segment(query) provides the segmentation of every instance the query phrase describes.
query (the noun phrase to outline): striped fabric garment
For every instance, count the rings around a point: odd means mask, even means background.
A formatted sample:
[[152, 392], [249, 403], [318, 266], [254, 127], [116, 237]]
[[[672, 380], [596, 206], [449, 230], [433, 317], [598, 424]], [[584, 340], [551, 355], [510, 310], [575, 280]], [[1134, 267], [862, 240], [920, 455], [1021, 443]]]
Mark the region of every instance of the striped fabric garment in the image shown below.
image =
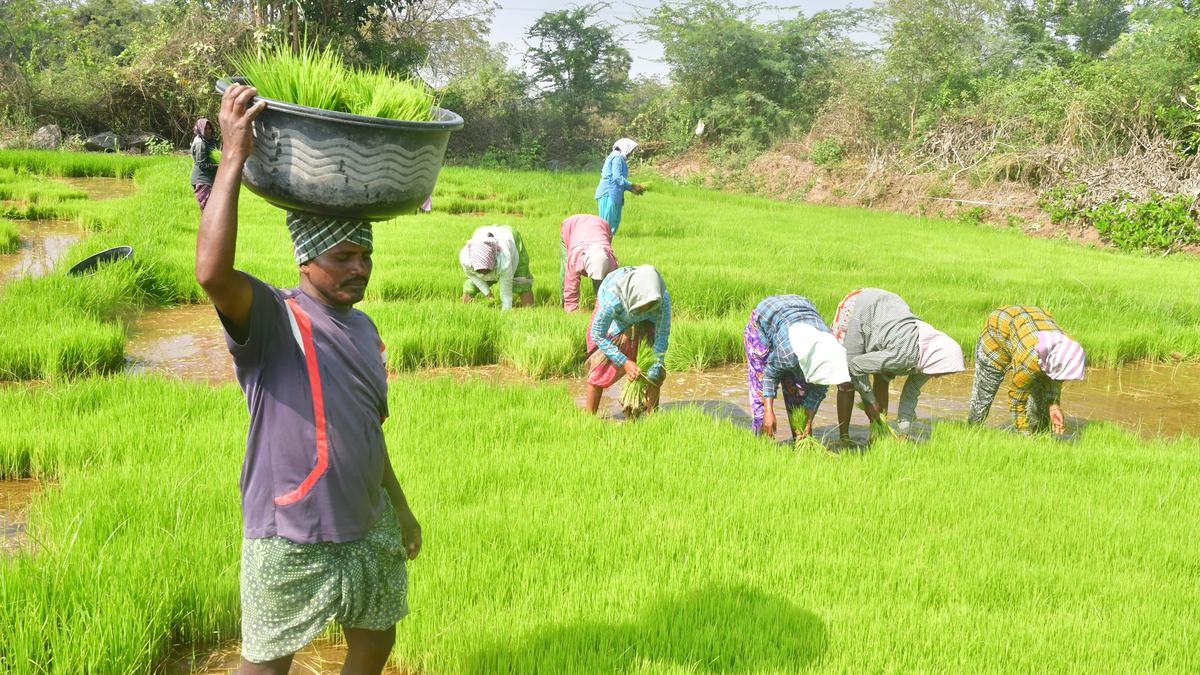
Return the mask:
[[474, 270], [492, 270], [496, 269], [497, 247], [489, 242], [472, 240], [466, 243], [460, 252], [459, 258], [461, 266]]
[[1085, 367], [1085, 352], [1080, 344], [1060, 331], [1040, 331], [1036, 334], [1038, 339], [1036, 350], [1042, 370], [1051, 379], [1057, 381], [1083, 380]]
[[373, 249], [372, 238], [372, 225], [370, 221], [344, 220], [289, 211], [286, 221], [294, 246], [294, 253], [297, 264], [305, 264], [346, 240], [365, 248], [369, 251]]

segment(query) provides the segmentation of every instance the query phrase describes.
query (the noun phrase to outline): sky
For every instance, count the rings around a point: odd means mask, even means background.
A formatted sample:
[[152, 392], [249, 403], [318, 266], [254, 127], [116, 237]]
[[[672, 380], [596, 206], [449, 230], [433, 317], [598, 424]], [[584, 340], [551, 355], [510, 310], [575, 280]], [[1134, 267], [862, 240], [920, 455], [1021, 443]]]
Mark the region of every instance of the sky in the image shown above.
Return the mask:
[[[641, 0], [634, 2], [623, 0], [612, 0], [608, 9], [601, 13], [601, 18], [618, 27], [618, 34], [624, 38], [623, 45], [630, 51], [632, 58], [631, 77], [646, 76], [659, 76], [665, 78], [669, 68], [662, 61], [662, 46], [658, 43], [641, 37], [634, 19], [639, 8], [645, 11], [658, 5], [658, 0]], [[522, 57], [526, 47], [524, 33], [544, 12], [569, 8], [577, 3], [547, 0], [499, 0], [500, 7], [495, 14], [490, 35], [492, 43], [506, 43], [510, 46], [509, 61], [515, 67], [522, 67]], [[788, 3], [806, 15], [828, 9], [870, 6], [870, 0], [811, 0]], [[767, 10], [760, 15], [760, 19], [767, 20], [792, 15], [790, 11]], [[753, 4], [739, 0], [739, 4]]]

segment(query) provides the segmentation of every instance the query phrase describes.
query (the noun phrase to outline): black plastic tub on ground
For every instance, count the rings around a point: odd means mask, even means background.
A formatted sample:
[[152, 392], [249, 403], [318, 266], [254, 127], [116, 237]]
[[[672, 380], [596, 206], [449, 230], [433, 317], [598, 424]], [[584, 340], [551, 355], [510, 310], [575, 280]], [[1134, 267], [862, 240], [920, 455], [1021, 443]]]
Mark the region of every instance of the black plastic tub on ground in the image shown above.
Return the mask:
[[131, 246], [123, 245], [103, 250], [80, 261], [71, 267], [68, 271], [68, 275], [73, 276], [91, 275], [95, 273], [100, 265], [115, 262], [130, 257], [134, 251]]

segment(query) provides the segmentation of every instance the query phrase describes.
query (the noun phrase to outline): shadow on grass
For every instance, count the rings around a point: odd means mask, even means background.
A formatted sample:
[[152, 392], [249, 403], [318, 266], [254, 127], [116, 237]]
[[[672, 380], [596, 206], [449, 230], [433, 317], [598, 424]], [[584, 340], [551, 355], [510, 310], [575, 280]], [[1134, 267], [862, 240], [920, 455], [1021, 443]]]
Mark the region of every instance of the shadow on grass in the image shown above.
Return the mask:
[[518, 643], [489, 645], [476, 654], [466, 670], [475, 673], [602, 673], [623, 672], [640, 665], [656, 670], [672, 666], [692, 672], [713, 673], [795, 672], [820, 658], [828, 646], [824, 624], [816, 615], [782, 599], [745, 586], [712, 586], [686, 595], [662, 599], [649, 607], [637, 620], [625, 623], [584, 622], [566, 626], [546, 626]]

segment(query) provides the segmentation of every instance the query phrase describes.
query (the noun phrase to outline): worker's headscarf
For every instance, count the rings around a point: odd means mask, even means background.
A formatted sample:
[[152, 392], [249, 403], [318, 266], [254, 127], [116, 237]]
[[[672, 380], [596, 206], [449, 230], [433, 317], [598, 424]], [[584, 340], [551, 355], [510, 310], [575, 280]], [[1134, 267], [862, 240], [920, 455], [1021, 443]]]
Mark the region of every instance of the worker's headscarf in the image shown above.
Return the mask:
[[806, 381], [813, 384], [824, 385], [836, 385], [850, 381], [846, 350], [831, 333], [819, 329], [811, 324], [798, 322], [788, 325], [788, 336]]
[[583, 253], [584, 268], [588, 277], [596, 281], [602, 281], [614, 268], [613, 260], [609, 252], [604, 246], [598, 244], [588, 246]]
[[493, 242], [471, 239], [460, 249], [459, 258], [460, 264], [466, 269], [471, 271], [488, 270], [496, 270], [497, 246]]
[[373, 250], [371, 222], [367, 221], [337, 219], [324, 216], [312, 215], [288, 211], [287, 216], [287, 225], [293, 242], [295, 259], [299, 265], [307, 263], [346, 240], [365, 248], [369, 251]]
[[194, 131], [195, 135], [202, 138], [206, 137], [206, 132], [210, 121], [206, 118], [199, 118], [194, 125]]
[[1036, 348], [1041, 369], [1051, 380], [1060, 381], [1080, 380], [1084, 379], [1085, 361], [1084, 349], [1079, 343], [1060, 331], [1037, 331], [1038, 342]]
[[654, 302], [660, 301], [666, 291], [664, 281], [655, 267], [651, 265], [641, 265], [633, 268], [631, 272], [616, 281], [614, 285], [614, 292], [627, 311], [634, 312], [639, 310]]
[[957, 341], [923, 321], [917, 320], [918, 334], [918, 353], [917, 372], [927, 375], [939, 375], [965, 371], [964, 355], [961, 347]]
[[638, 143], [631, 139], [626, 137], [618, 140], [614, 143], [613, 150], [620, 153], [623, 156], [627, 158], [634, 150], [638, 145]]

